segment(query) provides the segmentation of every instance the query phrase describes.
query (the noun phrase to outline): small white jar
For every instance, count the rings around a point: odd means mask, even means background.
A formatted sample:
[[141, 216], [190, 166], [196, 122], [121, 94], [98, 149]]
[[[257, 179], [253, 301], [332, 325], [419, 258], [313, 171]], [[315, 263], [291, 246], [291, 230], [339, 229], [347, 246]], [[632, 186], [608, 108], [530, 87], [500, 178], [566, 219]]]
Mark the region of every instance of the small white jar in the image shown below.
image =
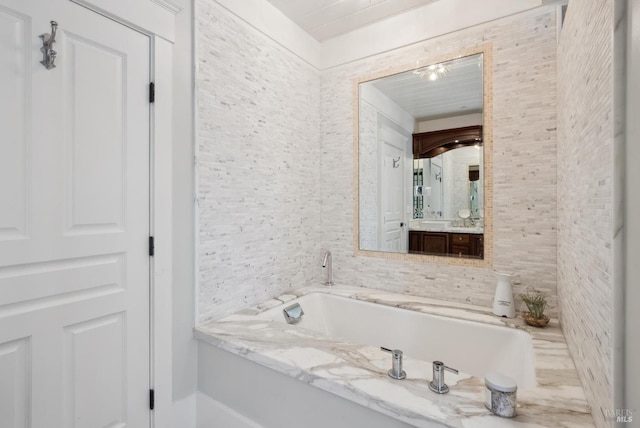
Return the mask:
[[485, 374], [485, 405], [490, 411], [498, 416], [510, 418], [516, 416], [516, 412], [517, 402], [516, 398], [517, 390], [517, 384], [512, 378], [495, 372]]

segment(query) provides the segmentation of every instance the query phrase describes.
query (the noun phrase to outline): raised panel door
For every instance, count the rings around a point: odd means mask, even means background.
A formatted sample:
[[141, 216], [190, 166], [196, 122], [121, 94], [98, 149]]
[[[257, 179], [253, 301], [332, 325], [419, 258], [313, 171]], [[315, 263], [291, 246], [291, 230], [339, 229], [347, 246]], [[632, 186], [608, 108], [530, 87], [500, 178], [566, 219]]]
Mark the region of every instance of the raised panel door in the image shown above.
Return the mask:
[[[62, 428], [143, 427], [151, 423], [148, 403], [149, 377], [149, 171], [150, 149], [148, 88], [150, 64], [150, 38], [67, 0], [30, 1], [0, 0], [0, 118], [3, 134], [0, 146], [0, 385], [0, 427]], [[58, 53], [55, 69], [47, 70], [41, 65], [40, 34], [51, 32], [50, 20], [59, 22], [55, 48]]]

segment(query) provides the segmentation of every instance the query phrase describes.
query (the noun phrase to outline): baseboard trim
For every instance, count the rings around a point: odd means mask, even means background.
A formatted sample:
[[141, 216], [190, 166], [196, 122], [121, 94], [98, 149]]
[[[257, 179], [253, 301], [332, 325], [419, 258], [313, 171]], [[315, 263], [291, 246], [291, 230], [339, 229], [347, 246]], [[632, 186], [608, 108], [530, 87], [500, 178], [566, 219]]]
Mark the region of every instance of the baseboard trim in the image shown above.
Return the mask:
[[215, 400], [202, 392], [197, 392], [196, 406], [197, 410], [196, 423], [196, 428], [216, 428], [220, 427], [231, 428], [264, 428], [256, 423], [223, 404]]

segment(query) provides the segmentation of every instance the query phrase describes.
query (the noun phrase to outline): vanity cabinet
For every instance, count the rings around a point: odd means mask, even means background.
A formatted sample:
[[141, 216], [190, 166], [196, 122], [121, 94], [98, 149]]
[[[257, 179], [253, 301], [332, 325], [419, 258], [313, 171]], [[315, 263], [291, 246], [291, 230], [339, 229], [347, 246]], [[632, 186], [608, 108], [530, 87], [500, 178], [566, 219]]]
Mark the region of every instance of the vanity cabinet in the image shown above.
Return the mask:
[[470, 255], [474, 257], [484, 258], [484, 234], [470, 234]]
[[461, 257], [483, 258], [483, 234], [458, 233], [419, 231], [413, 230], [409, 232], [409, 253], [433, 255], [449, 255]]
[[422, 253], [423, 246], [422, 243], [422, 233], [415, 231], [409, 231], [408, 250], [409, 253]]
[[450, 150], [460, 147], [464, 147], [472, 145], [482, 144], [482, 126], [478, 125], [434, 131], [413, 134], [413, 153], [414, 159], [431, 158]]
[[409, 253], [430, 254], [447, 254], [449, 246], [449, 240], [448, 233], [434, 232], [410, 231], [409, 234]]
[[449, 233], [449, 240], [450, 244], [448, 253], [460, 256], [467, 256], [471, 254], [470, 247], [470, 234], [453, 233]]

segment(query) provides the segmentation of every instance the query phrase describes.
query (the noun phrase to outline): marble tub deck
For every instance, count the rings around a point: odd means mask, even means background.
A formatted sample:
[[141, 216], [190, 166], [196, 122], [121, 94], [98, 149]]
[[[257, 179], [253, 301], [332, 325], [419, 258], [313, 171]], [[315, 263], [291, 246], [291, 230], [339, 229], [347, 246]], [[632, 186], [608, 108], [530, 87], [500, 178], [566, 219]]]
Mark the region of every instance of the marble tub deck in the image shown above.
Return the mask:
[[[526, 326], [521, 318], [509, 319], [496, 317], [486, 308], [355, 287], [336, 286], [332, 287], [305, 287], [227, 317], [195, 327], [195, 337], [212, 345], [397, 419], [416, 427], [430, 426], [435, 422], [451, 427], [477, 428], [526, 427], [594, 427], [593, 419], [564, 338], [555, 319], [544, 330]], [[447, 373], [446, 380], [451, 392], [444, 395], [435, 394], [427, 388], [432, 376], [430, 361], [420, 361], [405, 355], [404, 366], [407, 373], [407, 380], [393, 380], [387, 376], [391, 358], [376, 346], [356, 344], [290, 325], [258, 319], [256, 314], [311, 292], [322, 292], [427, 313], [526, 330], [532, 335], [534, 351], [537, 388], [518, 388], [518, 415], [512, 419], [500, 418], [491, 414], [484, 406], [484, 380], [462, 373], [458, 375]]]

